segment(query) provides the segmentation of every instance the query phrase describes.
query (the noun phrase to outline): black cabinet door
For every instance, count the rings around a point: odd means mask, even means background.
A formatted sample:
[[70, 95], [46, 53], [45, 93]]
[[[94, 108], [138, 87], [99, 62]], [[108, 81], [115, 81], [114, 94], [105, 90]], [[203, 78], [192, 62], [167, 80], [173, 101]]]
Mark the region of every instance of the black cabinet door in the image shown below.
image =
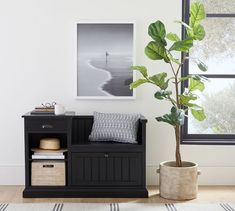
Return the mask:
[[72, 185], [77, 186], [108, 186], [112, 187], [117, 186], [141, 186], [142, 171], [141, 167], [142, 153], [81, 153], [77, 153], [72, 153]]

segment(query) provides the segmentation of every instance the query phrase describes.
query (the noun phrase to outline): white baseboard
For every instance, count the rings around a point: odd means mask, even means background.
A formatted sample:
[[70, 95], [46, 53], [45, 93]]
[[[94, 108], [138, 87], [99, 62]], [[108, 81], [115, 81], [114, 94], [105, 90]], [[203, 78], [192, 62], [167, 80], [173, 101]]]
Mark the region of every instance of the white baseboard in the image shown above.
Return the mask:
[[1, 176], [0, 177], [0, 185], [24, 185], [24, 176], [25, 174], [24, 169], [24, 165], [16, 164], [10, 165], [12, 164], [5, 164], [7, 165], [1, 164], [0, 167]]
[[[202, 166], [198, 168], [201, 170], [201, 174], [198, 178], [198, 184], [201, 185], [235, 185], [235, 166]], [[147, 184], [150, 185], [158, 185], [159, 183], [159, 176], [156, 172], [156, 169], [159, 167], [155, 165], [147, 165], [146, 173], [147, 175]]]
[[[199, 185], [235, 185], [235, 166], [203, 166], [199, 168], [201, 170], [201, 174], [199, 177]], [[0, 177], [0, 185], [24, 185], [24, 165], [19, 165], [17, 164], [13, 165], [7, 164], [5, 165], [1, 164], [0, 167], [1, 176]], [[157, 166], [155, 165], [147, 165], [146, 174], [147, 172], [147, 185], [158, 185], [158, 182], [159, 178], [156, 172]]]

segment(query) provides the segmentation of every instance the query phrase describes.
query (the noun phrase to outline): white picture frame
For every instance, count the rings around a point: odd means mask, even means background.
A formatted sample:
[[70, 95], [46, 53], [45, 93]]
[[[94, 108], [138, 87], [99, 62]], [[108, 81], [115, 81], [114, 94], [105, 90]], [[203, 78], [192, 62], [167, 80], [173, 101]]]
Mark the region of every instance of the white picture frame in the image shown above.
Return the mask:
[[130, 70], [130, 66], [135, 65], [135, 22], [131, 21], [109, 21], [111, 22], [103, 21], [96, 22], [90, 21], [80, 21], [76, 23], [76, 68], [75, 98], [82, 100], [134, 100], [136, 97], [136, 93], [135, 89], [131, 90], [129, 89], [129, 85], [131, 82], [136, 80], [136, 76], [135, 71]]

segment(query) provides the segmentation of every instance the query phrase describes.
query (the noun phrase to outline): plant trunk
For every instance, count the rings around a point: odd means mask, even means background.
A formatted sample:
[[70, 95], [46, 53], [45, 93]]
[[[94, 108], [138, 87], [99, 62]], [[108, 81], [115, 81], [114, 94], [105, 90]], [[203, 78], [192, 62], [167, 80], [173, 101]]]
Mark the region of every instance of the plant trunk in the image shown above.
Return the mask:
[[175, 151], [176, 165], [178, 167], [182, 167], [182, 164], [180, 150], [180, 126], [177, 125], [175, 128], [175, 132], [176, 144], [176, 153]]

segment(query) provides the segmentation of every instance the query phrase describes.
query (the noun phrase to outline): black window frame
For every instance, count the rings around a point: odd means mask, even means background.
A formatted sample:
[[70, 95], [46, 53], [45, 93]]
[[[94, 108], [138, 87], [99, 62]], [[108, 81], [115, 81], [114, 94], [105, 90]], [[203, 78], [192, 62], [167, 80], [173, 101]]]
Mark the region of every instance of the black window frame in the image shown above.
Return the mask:
[[[181, 144], [202, 145], [235, 145], [235, 134], [188, 134], [188, 120], [186, 117], [185, 122], [185, 123], [181, 128]], [[182, 0], [182, 21], [188, 23], [189, 23], [190, 0]], [[235, 18], [235, 13], [206, 13], [206, 18]], [[208, 79], [213, 78], [217, 78], [221, 79], [222, 78], [235, 79], [235, 73], [234, 75], [222, 74], [205, 74], [207, 75], [200, 74], [203, 76], [207, 77]], [[189, 71], [189, 63], [190, 62], [186, 61], [182, 68], [181, 73], [182, 77], [184, 75], [188, 75]], [[184, 27], [182, 25], [182, 38], [184, 39], [186, 36], [186, 31]], [[188, 81], [184, 81], [181, 86], [181, 90], [183, 91], [184, 87], [188, 86]]]

